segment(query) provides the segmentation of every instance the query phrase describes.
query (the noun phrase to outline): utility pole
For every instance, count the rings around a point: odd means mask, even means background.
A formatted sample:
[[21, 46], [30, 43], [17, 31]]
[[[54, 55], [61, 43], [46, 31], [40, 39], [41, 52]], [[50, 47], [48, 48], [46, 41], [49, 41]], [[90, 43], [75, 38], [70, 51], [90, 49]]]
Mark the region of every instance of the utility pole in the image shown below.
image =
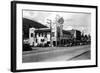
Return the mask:
[[52, 47], [53, 46], [52, 39], [52, 20], [48, 19], [46, 19], [50, 22], [46, 22], [50, 25], [50, 46]]

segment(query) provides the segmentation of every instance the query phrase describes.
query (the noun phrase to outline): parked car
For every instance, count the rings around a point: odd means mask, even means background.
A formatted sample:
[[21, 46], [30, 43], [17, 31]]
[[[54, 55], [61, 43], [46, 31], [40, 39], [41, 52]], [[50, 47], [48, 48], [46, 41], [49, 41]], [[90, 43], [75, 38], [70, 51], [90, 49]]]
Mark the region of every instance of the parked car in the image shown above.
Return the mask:
[[28, 44], [23, 44], [23, 51], [31, 51], [32, 49], [30, 45]]

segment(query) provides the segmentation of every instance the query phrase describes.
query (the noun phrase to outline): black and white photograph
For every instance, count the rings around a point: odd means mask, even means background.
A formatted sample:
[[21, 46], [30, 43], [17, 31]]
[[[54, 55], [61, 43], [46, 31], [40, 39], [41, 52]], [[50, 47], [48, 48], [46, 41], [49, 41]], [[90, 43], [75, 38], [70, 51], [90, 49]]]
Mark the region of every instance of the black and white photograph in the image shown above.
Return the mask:
[[33, 71], [44, 70], [63, 69], [76, 68], [93, 67], [97, 67], [97, 6], [81, 5], [64, 4], [50, 3], [32, 2], [28, 2], [12, 1], [12, 7], [11, 14], [12, 12], [11, 21], [11, 46], [11, 66], [12, 72], [23, 71]]
[[28, 10], [24, 10], [22, 11], [23, 15], [22, 19], [23, 25], [23, 52], [22, 59], [23, 63], [32, 62], [38, 62], [55, 61], [60, 61], [81, 60], [87, 60], [91, 59], [91, 24], [91, 13], [79, 12], [67, 12], [45, 11], [40, 11]]

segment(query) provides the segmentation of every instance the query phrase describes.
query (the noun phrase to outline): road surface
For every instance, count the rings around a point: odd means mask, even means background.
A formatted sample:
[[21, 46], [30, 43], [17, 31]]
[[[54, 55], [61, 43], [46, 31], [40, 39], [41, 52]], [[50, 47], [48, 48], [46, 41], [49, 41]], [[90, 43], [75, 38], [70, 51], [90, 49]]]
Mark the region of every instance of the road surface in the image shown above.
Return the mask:
[[85, 46], [80, 46], [66, 47], [54, 47], [40, 48], [34, 48], [34, 46], [32, 51], [27, 51], [23, 52], [22, 58], [24, 59], [22, 59], [23, 63], [34, 62], [39, 62], [54, 61], [62, 61], [77, 60], [85, 60], [90, 59], [90, 45], [83, 45]]

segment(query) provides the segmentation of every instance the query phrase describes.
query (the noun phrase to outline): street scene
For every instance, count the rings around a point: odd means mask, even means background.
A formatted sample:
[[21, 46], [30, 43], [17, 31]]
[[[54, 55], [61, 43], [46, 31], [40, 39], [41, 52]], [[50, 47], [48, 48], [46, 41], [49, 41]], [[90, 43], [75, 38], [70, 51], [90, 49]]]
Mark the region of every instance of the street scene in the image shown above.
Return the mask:
[[91, 14], [89, 13], [81, 13], [71, 12], [67, 12], [45, 11], [23, 10], [23, 18], [22, 16], [23, 25], [22, 30], [23, 28], [23, 36], [22, 34], [23, 39], [22, 42], [23, 40], [22, 58], [22, 62], [24, 63], [37, 62], [41, 62], [64, 61], [69, 61], [74, 60], [72, 61], [81, 60], [87, 60], [91, 59], [91, 20]]

